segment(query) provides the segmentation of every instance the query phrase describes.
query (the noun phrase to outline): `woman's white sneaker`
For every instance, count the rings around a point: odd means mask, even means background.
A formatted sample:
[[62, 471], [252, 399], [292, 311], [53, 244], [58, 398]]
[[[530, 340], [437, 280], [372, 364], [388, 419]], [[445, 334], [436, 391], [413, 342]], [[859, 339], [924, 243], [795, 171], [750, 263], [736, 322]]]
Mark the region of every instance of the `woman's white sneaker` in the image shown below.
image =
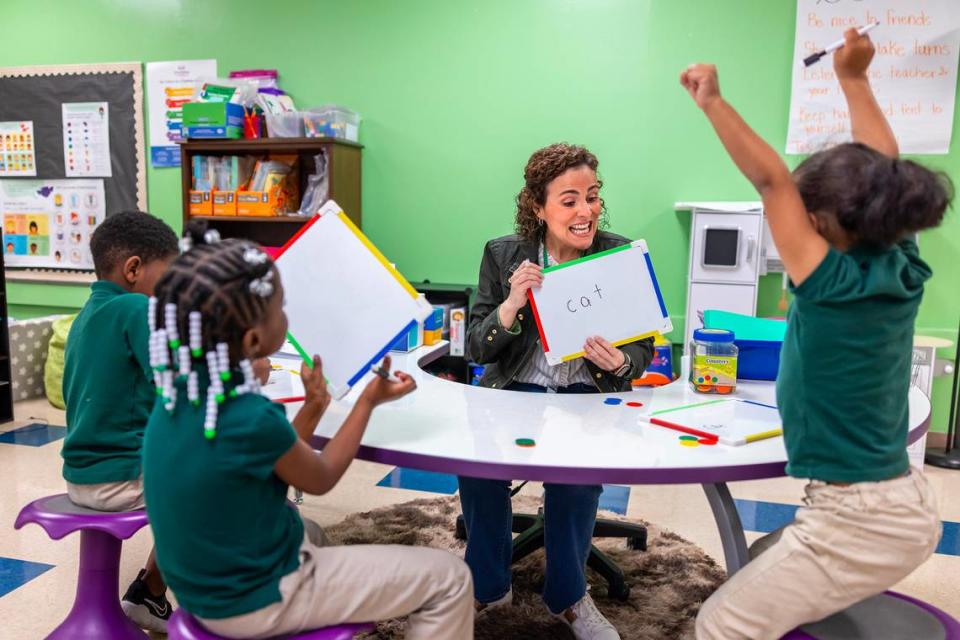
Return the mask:
[[602, 614], [597, 608], [589, 594], [585, 594], [583, 598], [565, 611], [560, 614], [552, 614], [557, 618], [561, 620], [569, 626], [577, 640], [620, 640], [619, 634], [615, 628]]

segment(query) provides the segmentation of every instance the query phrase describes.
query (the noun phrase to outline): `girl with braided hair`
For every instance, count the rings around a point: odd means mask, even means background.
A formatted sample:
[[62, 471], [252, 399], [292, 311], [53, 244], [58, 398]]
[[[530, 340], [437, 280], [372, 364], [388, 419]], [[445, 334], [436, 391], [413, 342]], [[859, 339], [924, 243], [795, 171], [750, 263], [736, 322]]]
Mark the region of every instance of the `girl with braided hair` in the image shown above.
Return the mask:
[[341, 623], [377, 620], [409, 615], [408, 638], [473, 638], [473, 594], [469, 571], [459, 559], [444, 551], [426, 548], [377, 545], [323, 546], [320, 530], [286, 503], [289, 485], [313, 494], [324, 494], [336, 485], [355, 456], [373, 408], [414, 391], [415, 382], [399, 371], [397, 383], [375, 376], [321, 455], [307, 443], [330, 400], [318, 355], [301, 369], [306, 401], [291, 424], [282, 407], [259, 394], [250, 361], [268, 356], [282, 346], [287, 327], [280, 276], [270, 258], [254, 243], [236, 239], [220, 241], [216, 233], [192, 226], [183, 241], [184, 251], [158, 283], [151, 305], [151, 360], [160, 395], [152, 413], [144, 445], [144, 479], [148, 514], [154, 531], [158, 564], [180, 604], [214, 633], [231, 638], [265, 638]]

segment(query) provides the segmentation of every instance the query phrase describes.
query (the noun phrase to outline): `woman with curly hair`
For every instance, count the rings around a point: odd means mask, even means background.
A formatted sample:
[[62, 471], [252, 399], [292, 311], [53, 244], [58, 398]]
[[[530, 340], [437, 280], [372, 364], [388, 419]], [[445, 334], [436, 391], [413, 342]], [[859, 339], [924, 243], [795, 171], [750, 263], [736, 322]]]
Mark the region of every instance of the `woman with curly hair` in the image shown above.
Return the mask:
[[[467, 340], [471, 359], [486, 366], [480, 385], [490, 388], [526, 392], [587, 393], [629, 391], [631, 378], [639, 377], [653, 358], [652, 338], [616, 348], [601, 336], [589, 337], [584, 346], [585, 358], [550, 366], [544, 356], [534, 319], [527, 306], [527, 292], [543, 283], [543, 269], [629, 243], [628, 239], [598, 229], [606, 224], [596, 157], [585, 148], [559, 142], [534, 152], [526, 165], [524, 186], [517, 197], [516, 233], [487, 242], [480, 267], [478, 294], [471, 312]], [[570, 626], [577, 639], [618, 640], [618, 633], [596, 608], [586, 589], [585, 573], [601, 486], [545, 484], [545, 545], [547, 568], [543, 598], [550, 612]], [[511, 509], [509, 481], [459, 477], [461, 503], [468, 532], [466, 559], [474, 578], [478, 612], [511, 603]]]

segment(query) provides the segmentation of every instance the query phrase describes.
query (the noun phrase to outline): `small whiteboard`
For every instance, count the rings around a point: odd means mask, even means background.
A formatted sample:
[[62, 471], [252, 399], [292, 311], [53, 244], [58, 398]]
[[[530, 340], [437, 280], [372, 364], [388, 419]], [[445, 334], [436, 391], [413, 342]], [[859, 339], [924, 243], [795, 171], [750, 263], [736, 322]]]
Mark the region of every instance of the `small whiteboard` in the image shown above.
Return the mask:
[[280, 250], [276, 263], [285, 289], [286, 309], [289, 321], [288, 339], [307, 362], [311, 362], [313, 353], [320, 355], [331, 394], [338, 400], [385, 355], [391, 345], [412, 327], [428, 317], [432, 308], [349, 219], [334, 201], [328, 201], [315, 216]]
[[653, 412], [650, 416], [641, 416], [640, 420], [688, 434], [709, 438], [715, 438], [722, 444], [737, 446], [764, 439], [781, 436], [783, 432], [782, 423], [777, 407], [746, 400], [727, 398]]
[[661, 294], [645, 242], [639, 239], [631, 243], [543, 270], [544, 280], [540, 288], [528, 291], [528, 295], [546, 358], [552, 366], [584, 356], [583, 346], [589, 336], [599, 336], [618, 346], [672, 330], [672, 325]]

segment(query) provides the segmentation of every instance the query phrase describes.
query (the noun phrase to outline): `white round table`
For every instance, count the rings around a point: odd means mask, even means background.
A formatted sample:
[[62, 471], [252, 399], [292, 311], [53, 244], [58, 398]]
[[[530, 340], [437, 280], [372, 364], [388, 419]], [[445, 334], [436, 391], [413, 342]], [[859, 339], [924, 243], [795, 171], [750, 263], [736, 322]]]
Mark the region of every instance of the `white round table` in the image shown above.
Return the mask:
[[[411, 374], [419, 388], [409, 396], [375, 409], [357, 456], [362, 459], [392, 465], [460, 475], [508, 480], [529, 480], [573, 484], [664, 484], [697, 483], [703, 486], [719, 528], [729, 575], [749, 561], [743, 528], [726, 482], [785, 476], [786, 454], [782, 436], [735, 447], [726, 445], [687, 447], [679, 445], [677, 432], [637, 420], [642, 414], [695, 403], [710, 398], [693, 392], [684, 380], [658, 388], [612, 394], [539, 394], [489, 389], [450, 382], [427, 373], [422, 368], [449, 352], [447, 342], [407, 354], [391, 353], [393, 368]], [[311, 443], [320, 450], [335, 433], [366, 383], [366, 377], [343, 400], [332, 402], [316, 430]], [[930, 402], [921, 391], [910, 387], [910, 443], [923, 436], [930, 424]], [[775, 406], [774, 382], [739, 382], [735, 396]], [[520, 438], [534, 439], [535, 447], [521, 447], [515, 443]], [[619, 396], [625, 403], [607, 406], [603, 400]], [[300, 405], [288, 403], [288, 413], [292, 418]], [[625, 402], [641, 402], [643, 407], [627, 407]]]

